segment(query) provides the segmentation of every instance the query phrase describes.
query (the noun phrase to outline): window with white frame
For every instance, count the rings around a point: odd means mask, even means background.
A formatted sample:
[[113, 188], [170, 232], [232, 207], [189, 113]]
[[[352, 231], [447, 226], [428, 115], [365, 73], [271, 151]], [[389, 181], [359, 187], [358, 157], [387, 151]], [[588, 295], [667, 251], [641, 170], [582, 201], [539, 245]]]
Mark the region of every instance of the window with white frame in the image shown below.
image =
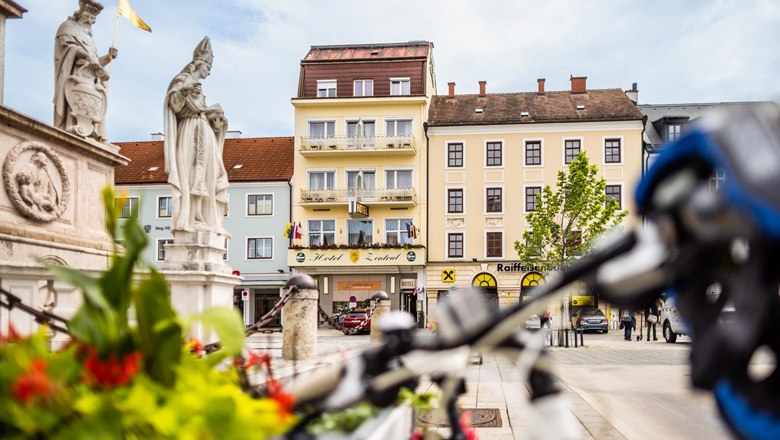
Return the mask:
[[335, 244], [335, 220], [309, 220], [308, 223], [309, 245], [325, 246]]
[[138, 206], [139, 200], [136, 196], [123, 199], [116, 199], [115, 203], [117, 207], [120, 211], [120, 218], [131, 218], [131, 216], [134, 218], [138, 218]]
[[527, 141], [525, 144], [525, 164], [530, 166], [535, 165], [541, 165], [541, 141]]
[[386, 132], [387, 136], [397, 136], [401, 137], [406, 136], [410, 136], [412, 133], [412, 119], [393, 119], [391, 120], [386, 120]]
[[158, 218], [170, 218], [172, 214], [172, 197], [158, 197], [157, 212]]
[[387, 189], [393, 189], [412, 188], [412, 170], [385, 170], [385, 181]]
[[373, 220], [347, 220], [348, 244], [361, 246], [364, 245], [369, 245], [373, 243], [372, 233], [373, 231]]
[[413, 240], [410, 234], [410, 231], [413, 226], [413, 220], [408, 218], [404, 219], [385, 219], [385, 229], [386, 237], [385, 242], [392, 245], [397, 245], [412, 244]]
[[376, 179], [376, 175], [375, 170], [361, 170], [357, 171], [347, 171], [347, 189], [352, 191], [359, 190], [371, 190], [375, 189]]
[[156, 261], [165, 261], [165, 247], [169, 244], [173, 244], [173, 239], [157, 239], [156, 244], [157, 242], [156, 249]]
[[309, 171], [308, 174], [308, 178], [309, 184], [308, 186], [310, 190], [329, 190], [335, 188], [335, 171]]
[[463, 167], [464, 152], [464, 148], [463, 143], [447, 143], [447, 167]]
[[374, 95], [373, 86], [373, 79], [363, 79], [361, 80], [354, 80], [354, 96], [359, 97], [366, 96], [366, 97]]
[[273, 238], [247, 238], [247, 259], [273, 259]]
[[571, 163], [581, 151], [581, 141], [577, 139], [578, 140], [565, 140], [565, 164]]
[[330, 138], [335, 136], [335, 121], [309, 121], [309, 136], [313, 138]]
[[605, 147], [605, 163], [622, 163], [621, 150], [621, 139], [606, 139], [604, 149]]
[[317, 97], [337, 97], [336, 92], [337, 82], [334, 78], [334, 80], [317, 80]]
[[525, 212], [532, 212], [536, 210], [537, 205], [538, 201], [537, 200], [537, 196], [541, 194], [541, 187], [537, 186], [531, 187], [525, 187]]
[[714, 191], [718, 191], [725, 183], [725, 170], [722, 168], [715, 168], [712, 173], [709, 180], [709, 186], [710, 190]]
[[462, 258], [464, 255], [464, 233], [447, 233], [447, 254], [448, 258]]
[[273, 194], [247, 194], [247, 213], [249, 216], [272, 215], [273, 213]]
[[486, 232], [486, 258], [498, 258], [503, 257], [503, 232]]
[[390, 95], [395, 96], [401, 96], [410, 95], [410, 78], [390, 78]]
[[448, 213], [463, 213], [464, 191], [461, 187], [456, 189], [448, 189], [447, 195]]
[[503, 212], [502, 203], [502, 188], [486, 188], [486, 213], [499, 213]]
[[615, 199], [616, 203], [617, 203], [618, 209], [622, 209], [621, 185], [606, 185], [605, 188], [606, 198], [605, 202], [607, 206], [611, 199]]
[[347, 136], [352, 137], [371, 137], [375, 136], [375, 121], [371, 120], [363, 120], [361, 119], [357, 121], [347, 121]]
[[502, 154], [503, 146], [502, 142], [486, 142], [486, 166], [502, 166]]
[[676, 123], [678, 124], [672, 123], [666, 126], [667, 130], [666, 131], [666, 138], [667, 142], [671, 142], [676, 140], [680, 138], [682, 133], [682, 124]]

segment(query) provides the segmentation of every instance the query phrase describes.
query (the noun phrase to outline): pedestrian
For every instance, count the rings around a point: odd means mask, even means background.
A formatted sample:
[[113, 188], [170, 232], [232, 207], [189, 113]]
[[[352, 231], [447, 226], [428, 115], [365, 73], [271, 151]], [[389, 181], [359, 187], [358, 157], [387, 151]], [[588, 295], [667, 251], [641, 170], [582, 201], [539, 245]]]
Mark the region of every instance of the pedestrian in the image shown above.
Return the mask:
[[660, 298], [658, 300], [645, 309], [645, 313], [647, 324], [647, 341], [650, 341], [651, 331], [652, 333], [652, 340], [657, 341], [656, 327], [659, 320]]
[[632, 330], [636, 329], [636, 319], [633, 310], [627, 309], [622, 311], [620, 329], [624, 329], [624, 339], [630, 342]]

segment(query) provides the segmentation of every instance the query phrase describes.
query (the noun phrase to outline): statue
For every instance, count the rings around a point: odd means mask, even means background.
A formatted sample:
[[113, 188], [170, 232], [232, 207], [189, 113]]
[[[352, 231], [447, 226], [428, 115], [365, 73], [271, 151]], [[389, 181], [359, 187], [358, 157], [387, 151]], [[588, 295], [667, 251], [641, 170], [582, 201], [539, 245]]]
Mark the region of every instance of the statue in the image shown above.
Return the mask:
[[200, 82], [210, 74], [213, 57], [209, 38], [205, 37], [195, 49], [192, 61], [171, 81], [164, 102], [164, 146], [166, 170], [169, 174], [168, 183], [172, 184], [172, 196], [173, 208], [172, 217], [173, 231], [210, 231], [218, 234], [227, 235], [222, 228], [222, 221], [227, 209], [227, 194], [228, 180], [222, 157], [224, 140], [227, 129], [227, 121], [219, 104], [207, 107]]
[[59, 27], [55, 41], [55, 60], [54, 126], [83, 137], [103, 141], [105, 137], [104, 122], [107, 105], [107, 89], [109, 77], [103, 67], [118, 56], [117, 49], [111, 47], [107, 55], [99, 57], [92, 38], [92, 27], [98, 14], [102, 11], [103, 6], [92, 0], [80, 0], [79, 4], [80, 8]]

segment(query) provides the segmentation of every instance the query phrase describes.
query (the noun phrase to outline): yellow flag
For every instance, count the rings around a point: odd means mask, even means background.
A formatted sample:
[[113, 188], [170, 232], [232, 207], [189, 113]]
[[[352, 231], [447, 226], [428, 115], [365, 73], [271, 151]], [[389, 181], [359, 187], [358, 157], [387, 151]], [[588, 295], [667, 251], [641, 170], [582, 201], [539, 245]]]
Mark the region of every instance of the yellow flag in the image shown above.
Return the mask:
[[131, 7], [128, 0], [119, 0], [118, 14], [123, 16], [130, 20], [132, 24], [141, 29], [151, 32], [151, 28], [139, 17]]

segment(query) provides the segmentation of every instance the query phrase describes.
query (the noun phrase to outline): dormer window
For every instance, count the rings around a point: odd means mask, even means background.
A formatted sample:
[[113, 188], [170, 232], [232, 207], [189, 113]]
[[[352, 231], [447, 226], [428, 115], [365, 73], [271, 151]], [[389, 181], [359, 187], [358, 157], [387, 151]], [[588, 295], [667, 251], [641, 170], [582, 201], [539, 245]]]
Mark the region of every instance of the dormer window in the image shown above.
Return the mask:
[[670, 142], [677, 140], [681, 136], [682, 130], [682, 124], [668, 124], [666, 127], [667, 141]]
[[334, 80], [317, 80], [317, 97], [336, 97], [336, 90], [337, 82], [334, 78]]
[[390, 95], [395, 96], [403, 96], [410, 95], [410, 78], [390, 78], [391, 85], [390, 90]]

